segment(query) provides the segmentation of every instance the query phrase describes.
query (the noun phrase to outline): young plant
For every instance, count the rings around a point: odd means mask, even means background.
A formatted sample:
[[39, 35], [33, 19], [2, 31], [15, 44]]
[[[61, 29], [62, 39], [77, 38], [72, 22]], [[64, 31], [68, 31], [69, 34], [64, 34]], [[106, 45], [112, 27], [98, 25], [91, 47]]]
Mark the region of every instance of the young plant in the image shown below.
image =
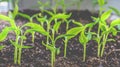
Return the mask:
[[[79, 41], [82, 45], [84, 49], [83, 52], [83, 62], [85, 62], [86, 56], [86, 47], [87, 43], [91, 40], [92, 36], [92, 34], [93, 34], [95, 33], [91, 32], [92, 27], [96, 24], [94, 23], [91, 23], [87, 24], [83, 26], [82, 25], [82, 30], [79, 37]], [[88, 30], [87, 31], [87, 29], [88, 29]]]
[[[15, 18], [18, 13], [18, 7], [17, 4], [15, 4], [15, 8], [13, 12], [9, 12], [8, 16], [0, 15], [0, 19], [7, 21], [10, 23], [10, 27], [6, 27], [5, 30], [4, 29], [2, 33], [4, 33], [4, 31], [6, 31], [6, 33], [4, 35], [6, 36], [4, 36], [4, 39], [7, 35], [9, 33], [9, 31], [13, 31], [15, 33], [16, 37], [15, 41], [11, 40], [10, 41], [15, 48], [15, 50], [14, 50], [14, 62], [16, 64], [18, 63], [18, 64], [21, 64], [21, 54], [22, 54], [22, 50], [23, 48], [33, 48], [31, 46], [25, 46], [23, 45], [23, 42], [26, 38], [23, 31], [22, 31], [22, 28], [16, 25], [16, 23], [15, 23]], [[10, 16], [8, 17], [8, 16]], [[9, 28], [10, 28], [10, 29]]]
[[45, 47], [51, 51], [51, 67], [54, 67], [54, 64], [56, 56], [57, 55], [60, 53], [60, 48], [56, 48], [55, 44], [56, 46], [56, 41], [61, 38], [66, 36], [70, 36], [71, 35], [67, 35], [63, 34], [65, 35], [60, 35], [54, 38], [50, 35], [48, 35], [50, 38], [51, 43], [49, 44], [45, 44], [43, 41], [42, 43]]
[[82, 28], [82, 24], [78, 22], [73, 22], [79, 24], [79, 26], [77, 27], [72, 28], [67, 31], [66, 34], [71, 34], [73, 36], [65, 36], [64, 39], [65, 37], [64, 42], [64, 58], [66, 58], [66, 56], [67, 52], [66, 54], [67, 49], [68, 41], [74, 37], [81, 32]]

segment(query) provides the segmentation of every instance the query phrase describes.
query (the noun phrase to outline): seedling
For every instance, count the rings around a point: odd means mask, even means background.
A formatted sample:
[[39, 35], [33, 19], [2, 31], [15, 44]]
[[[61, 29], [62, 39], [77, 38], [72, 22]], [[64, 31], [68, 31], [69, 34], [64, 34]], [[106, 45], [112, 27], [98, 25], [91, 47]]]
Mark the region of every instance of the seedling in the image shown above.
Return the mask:
[[[66, 58], [66, 53], [68, 42], [68, 41], [74, 37], [79, 33], [80, 33], [82, 29], [81, 25], [83, 24], [79, 23], [79, 25], [81, 26], [72, 28], [65, 33], [67, 34], [71, 34], [73, 36], [65, 36], [64, 43], [65, 43], [64, 46], [64, 58]], [[77, 22], [76, 21], [76, 23], [77, 23]]]

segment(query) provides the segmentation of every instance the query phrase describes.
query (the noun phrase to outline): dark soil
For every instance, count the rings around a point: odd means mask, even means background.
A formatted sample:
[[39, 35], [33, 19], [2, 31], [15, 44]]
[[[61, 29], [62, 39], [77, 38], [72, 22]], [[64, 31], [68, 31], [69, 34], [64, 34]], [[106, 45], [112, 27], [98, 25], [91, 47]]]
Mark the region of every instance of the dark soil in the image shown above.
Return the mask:
[[[114, 42], [110, 42], [106, 44], [105, 49], [104, 56], [102, 58], [98, 58], [97, 55], [97, 43], [94, 41], [90, 41], [87, 45], [87, 54], [86, 61], [84, 62], [82, 62], [83, 56], [83, 46], [78, 42], [78, 38], [77, 36], [69, 41], [67, 49], [67, 57], [65, 58], [63, 57], [64, 43], [63, 44], [62, 40], [57, 41], [56, 46], [61, 48], [61, 52], [56, 58], [55, 67], [120, 67], [120, 35], [118, 32], [118, 36], [114, 37], [113, 36], [109, 36], [110, 38], [114, 38], [117, 40]], [[16, 65], [12, 62], [14, 62], [13, 58], [14, 56], [14, 48], [11, 44], [9, 40], [13, 39], [16, 37], [10, 33], [7, 39], [3, 42], [0, 43], [2, 45], [6, 45], [6, 47], [2, 50], [0, 52], [0, 67], [51, 67], [50, 58], [50, 51], [45, 48], [41, 43], [42, 40], [45, 40], [45, 38], [41, 35], [38, 33], [36, 33], [35, 38], [35, 43], [32, 43], [31, 40], [31, 35], [28, 34], [27, 37], [28, 38], [24, 43], [24, 45], [29, 45], [34, 46], [33, 48], [29, 49], [23, 49], [22, 52], [22, 56], [21, 65]], [[78, 11], [74, 10], [72, 11], [68, 11], [68, 13], [72, 12], [71, 20], [72, 19], [76, 19], [74, 20], [79, 21], [83, 23], [88, 23], [92, 22], [91, 16], [97, 16], [97, 13], [92, 14], [92, 13], [86, 10], [84, 11]], [[17, 17], [16, 22], [18, 25], [22, 25], [24, 23], [28, 21], [28, 20], [25, 19], [20, 17]], [[21, 11], [25, 13], [32, 15], [39, 12], [40, 11], [24, 10], [26, 11]], [[65, 25], [63, 24], [62, 23], [60, 33], [63, 33], [65, 28]], [[70, 24], [70, 27], [72, 27], [75, 25]], [[3, 25], [2, 23], [1, 25]]]

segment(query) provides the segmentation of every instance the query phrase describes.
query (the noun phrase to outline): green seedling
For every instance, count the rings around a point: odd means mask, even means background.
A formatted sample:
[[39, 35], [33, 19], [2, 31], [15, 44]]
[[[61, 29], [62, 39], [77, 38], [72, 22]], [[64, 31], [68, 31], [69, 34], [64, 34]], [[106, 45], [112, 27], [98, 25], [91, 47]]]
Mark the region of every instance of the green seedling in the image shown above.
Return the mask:
[[51, 43], [49, 44], [45, 44], [43, 41], [42, 43], [45, 47], [51, 51], [51, 67], [54, 67], [54, 64], [56, 56], [57, 55], [60, 53], [60, 48], [56, 48], [55, 44], [57, 40], [63, 37], [67, 36], [71, 36], [72, 35], [67, 35], [63, 34], [65, 35], [60, 35], [54, 38], [50, 35], [47, 35], [50, 37]]
[[110, 10], [109, 10], [105, 12], [99, 17], [101, 18], [96, 18], [96, 21], [98, 21], [98, 30], [96, 34], [96, 37], [94, 38], [95, 40], [98, 44], [98, 51], [97, 55], [98, 57], [102, 57], [103, 55], [105, 46], [108, 41], [114, 41], [114, 39], [109, 39], [108, 36], [111, 32], [113, 35], [117, 35], [117, 29], [114, 27], [120, 23], [120, 20], [118, 19], [115, 20], [110, 23], [110, 25], [107, 25], [106, 20], [110, 15], [112, 11]]
[[[23, 42], [26, 38], [24, 34], [23, 33], [25, 32], [22, 32], [22, 28], [18, 26], [16, 26], [15, 21], [15, 19], [17, 15], [19, 12], [18, 13], [18, 8], [17, 4], [15, 4], [15, 8], [13, 12], [9, 12], [8, 16], [0, 15], [0, 19], [7, 21], [10, 23], [10, 27], [4, 27], [6, 28], [2, 30], [4, 31], [0, 33], [3, 34], [1, 33], [5, 33], [4, 36], [5, 37], [0, 39], [6, 39], [4, 38], [8, 35], [9, 31], [13, 31], [15, 33], [16, 37], [15, 41], [11, 40], [10, 41], [15, 48], [14, 53], [14, 63], [17, 64], [21, 64], [21, 57], [22, 53], [21, 53], [23, 48], [33, 48], [30, 46], [25, 46], [24, 47]], [[10, 29], [9, 30], [9, 28], [10, 28]]]
[[31, 29], [27, 30], [26, 33], [36, 31], [34, 32], [38, 32], [44, 35], [49, 37], [51, 42], [49, 43], [51, 44], [45, 44], [43, 41], [42, 43], [45, 47], [51, 51], [51, 66], [53, 67], [54, 65], [54, 64], [56, 53], [59, 54], [60, 50], [60, 48], [56, 48], [55, 45], [56, 40], [60, 38], [60, 37], [64, 37], [62, 36], [55, 37], [57, 38], [55, 40], [54, 37], [55, 39], [54, 34], [55, 36], [54, 31], [55, 30], [57, 26], [54, 26], [53, 30], [52, 31], [52, 35], [48, 34], [50, 33], [46, 31], [45, 30], [41, 25], [34, 23], [28, 23], [23, 26], [26, 26], [31, 27]]
[[65, 36], [64, 43], [65, 43], [64, 46], [64, 56], [66, 59], [66, 53], [68, 42], [68, 41], [74, 37], [79, 33], [81, 32], [82, 27], [75, 27], [71, 29], [66, 32], [66, 34], [72, 34], [74, 36]]
[[[92, 34], [93, 34], [95, 33], [91, 32], [92, 27], [96, 24], [94, 23], [90, 23], [88, 24], [87, 24], [83, 26], [82, 25], [82, 30], [79, 37], [79, 41], [82, 45], [84, 49], [83, 52], [83, 62], [85, 62], [86, 56], [86, 48], [87, 44], [92, 38]], [[87, 30], [88, 28], [88, 32]]]

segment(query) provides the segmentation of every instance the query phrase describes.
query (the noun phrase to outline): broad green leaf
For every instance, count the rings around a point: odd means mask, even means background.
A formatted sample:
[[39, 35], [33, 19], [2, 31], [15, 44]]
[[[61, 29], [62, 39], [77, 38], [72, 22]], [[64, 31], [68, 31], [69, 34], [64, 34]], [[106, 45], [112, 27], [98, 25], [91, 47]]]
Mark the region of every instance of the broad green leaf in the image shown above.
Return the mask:
[[34, 23], [27, 23], [23, 25], [23, 27], [27, 26], [32, 28], [30, 29], [34, 29], [33, 30], [40, 33], [44, 35], [48, 35], [49, 33], [46, 31], [45, 30], [41, 25]]
[[59, 28], [61, 24], [61, 22], [56, 22], [53, 27], [54, 31], [58, 32]]
[[117, 19], [112, 21], [110, 25], [110, 27], [113, 27], [120, 24], [120, 19], [119, 18]]
[[5, 27], [0, 34], [0, 41], [6, 40], [5, 39], [10, 31], [13, 30], [11, 27]]
[[79, 42], [83, 45], [87, 43], [88, 42], [88, 38], [87, 37], [84, 33], [84, 31], [82, 31], [79, 37]]
[[74, 37], [79, 33], [81, 32], [83, 27], [75, 27], [73, 28], [69, 30], [68, 30], [66, 34], [70, 34], [75, 36], [67, 36], [67, 38], [68, 40]]
[[0, 46], [0, 50], [1, 50], [6, 46]]
[[100, 25], [100, 29], [103, 31], [107, 31], [108, 27], [107, 25], [101, 23]]
[[104, 6], [105, 2], [104, 0], [98, 0], [99, 7], [100, 5], [101, 7]]
[[10, 23], [12, 27], [16, 28], [16, 25], [13, 19], [9, 18], [8, 16], [2, 15], [0, 13], [0, 19], [5, 21], [9, 21], [7, 22]]
[[30, 20], [31, 17], [29, 15], [22, 13], [19, 12], [18, 15], [19, 15], [29, 20]]
[[101, 20], [103, 21], [107, 20], [108, 17], [109, 19], [109, 15], [110, 16], [112, 11], [110, 10], [109, 10], [105, 12], [101, 15]]

